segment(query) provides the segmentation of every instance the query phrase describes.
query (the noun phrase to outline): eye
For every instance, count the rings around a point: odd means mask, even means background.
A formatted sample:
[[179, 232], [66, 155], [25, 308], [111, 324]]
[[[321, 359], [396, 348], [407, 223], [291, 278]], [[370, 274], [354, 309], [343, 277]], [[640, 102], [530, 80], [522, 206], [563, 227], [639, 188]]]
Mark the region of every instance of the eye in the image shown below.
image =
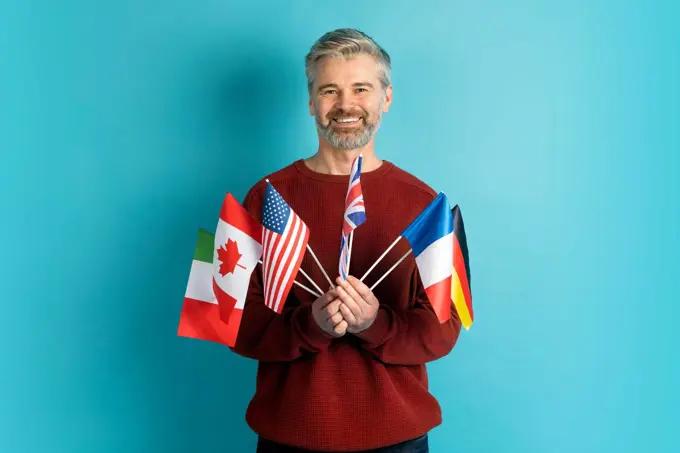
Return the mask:
[[337, 93], [336, 92], [336, 90], [330, 89], [329, 90], [325, 90], [323, 93], [323, 95], [328, 95]]
[[365, 88], [357, 88], [357, 90], [355, 91], [360, 92], [365, 92], [369, 91]]

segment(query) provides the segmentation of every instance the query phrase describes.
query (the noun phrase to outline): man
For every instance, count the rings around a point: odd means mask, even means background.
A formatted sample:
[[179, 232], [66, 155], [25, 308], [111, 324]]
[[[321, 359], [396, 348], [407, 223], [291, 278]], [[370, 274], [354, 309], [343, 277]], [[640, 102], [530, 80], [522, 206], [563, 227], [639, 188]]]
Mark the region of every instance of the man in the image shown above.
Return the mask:
[[[362, 282], [352, 275], [362, 276], [403, 230], [437, 195], [430, 187], [392, 163], [377, 158], [374, 141], [383, 115], [392, 103], [390, 56], [368, 36], [354, 29], [339, 29], [322, 36], [306, 57], [310, 113], [316, 120], [319, 142], [317, 153], [267, 176], [272, 185], [310, 228], [309, 244], [325, 270], [333, 277], [338, 266], [343, 215], [351, 163], [362, 152], [363, 158], [361, 181], [368, 219], [354, 231], [350, 275], [345, 282], [338, 277], [333, 290], [309, 252], [305, 256], [301, 267], [316, 283], [329, 290], [318, 299], [294, 285], [280, 315], [263, 304], [261, 265], [253, 273], [234, 352], [259, 361], [256, 390], [245, 415], [249, 426], [259, 435], [258, 452], [337, 451], [428, 452], [428, 432], [442, 422], [440, 407], [429, 391], [425, 364], [448, 354], [456, 343], [461, 324], [452, 304], [452, 319], [441, 325], [427, 298], [412, 254], [372, 291], [368, 288], [410, 248], [402, 240]], [[266, 185], [265, 177], [250, 189], [242, 204], [260, 221]]]

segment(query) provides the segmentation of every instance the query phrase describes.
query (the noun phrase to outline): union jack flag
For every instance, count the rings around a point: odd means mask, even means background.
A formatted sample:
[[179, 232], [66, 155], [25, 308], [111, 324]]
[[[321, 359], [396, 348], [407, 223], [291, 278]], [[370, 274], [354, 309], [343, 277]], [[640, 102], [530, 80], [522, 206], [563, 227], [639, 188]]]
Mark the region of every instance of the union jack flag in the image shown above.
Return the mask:
[[262, 215], [262, 224], [263, 242], [262, 255], [265, 304], [277, 313], [281, 313], [289, 292], [299, 270], [309, 238], [309, 231], [308, 227], [267, 180], [267, 184]]
[[366, 220], [366, 212], [360, 179], [362, 160], [361, 154], [353, 160], [349, 181], [349, 185], [346, 197], [341, 242], [341, 248], [339, 264], [339, 274], [344, 281], [348, 277], [351, 252], [349, 240], [350, 233]]

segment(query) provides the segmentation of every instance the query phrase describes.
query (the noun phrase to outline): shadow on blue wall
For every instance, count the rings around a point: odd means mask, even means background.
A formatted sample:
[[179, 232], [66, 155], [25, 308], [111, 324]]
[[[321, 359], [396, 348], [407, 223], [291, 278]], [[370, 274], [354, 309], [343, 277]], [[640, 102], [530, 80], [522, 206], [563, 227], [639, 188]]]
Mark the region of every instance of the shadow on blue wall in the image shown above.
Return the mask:
[[[213, 451], [216, 445], [224, 445], [224, 451], [254, 451], [255, 437], [245, 423], [245, 410], [254, 390], [256, 362], [236, 355], [224, 346], [175, 336], [185, 287], [193, 252], [197, 227], [214, 228], [224, 195], [230, 190], [241, 201], [247, 189], [271, 169], [264, 167], [264, 162], [281, 160], [281, 156], [274, 156], [282, 135], [286, 133], [286, 110], [290, 108], [289, 99], [280, 88], [284, 74], [300, 68], [293, 62], [285, 62], [271, 47], [263, 48], [243, 39], [217, 61], [209, 60], [208, 67], [192, 66], [189, 70], [194, 74], [182, 82], [195, 83], [195, 90], [184, 87], [185, 92], [201, 93], [194, 98], [184, 100], [183, 113], [197, 117], [181, 119], [196, 125], [193, 138], [206, 136], [199, 160], [209, 162], [200, 171], [206, 172], [204, 177], [190, 179], [198, 185], [187, 187], [186, 182], [166, 187], [162, 196], [167, 202], [155, 207], [153, 217], [145, 227], [134, 232], [132, 249], [142, 252], [110, 282], [127, 282], [136, 301], [120, 306], [130, 311], [126, 317], [129, 322], [119, 346], [120, 360], [127, 362], [131, 397], [146, 400], [146, 404], [135, 404], [149, 409], [147, 416], [154, 420], [144, 428], [155, 431], [148, 437], [157, 439], [162, 451], [192, 452]], [[148, 207], [141, 199], [139, 205], [129, 207], [130, 215], [143, 216]]]

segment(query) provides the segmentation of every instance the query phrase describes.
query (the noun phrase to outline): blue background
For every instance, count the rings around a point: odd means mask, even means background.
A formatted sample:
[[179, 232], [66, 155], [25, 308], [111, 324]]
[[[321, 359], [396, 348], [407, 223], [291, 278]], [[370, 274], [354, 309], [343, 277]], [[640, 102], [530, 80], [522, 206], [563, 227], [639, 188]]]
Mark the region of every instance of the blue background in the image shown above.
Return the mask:
[[679, 384], [678, 336], [680, 147], [680, 14], [674, 2], [542, 1], [324, 3], [308, 1], [124, 0], [95, 2], [4, 0], [0, 6], [0, 104], [1, 282], [3, 325], [0, 331], [0, 452], [253, 452], [255, 437], [245, 425], [244, 412], [254, 388], [255, 364], [219, 346], [175, 336], [197, 228], [212, 228], [225, 192], [241, 197], [256, 178], [316, 151], [314, 121], [308, 116], [303, 57], [315, 39], [329, 29], [356, 26], [373, 36], [393, 55], [394, 103], [378, 136], [378, 154], [412, 172], [462, 206], [469, 239], [476, 321], [449, 356], [431, 365], [431, 389], [443, 407], [445, 423], [431, 433], [432, 452], [678, 452]]

